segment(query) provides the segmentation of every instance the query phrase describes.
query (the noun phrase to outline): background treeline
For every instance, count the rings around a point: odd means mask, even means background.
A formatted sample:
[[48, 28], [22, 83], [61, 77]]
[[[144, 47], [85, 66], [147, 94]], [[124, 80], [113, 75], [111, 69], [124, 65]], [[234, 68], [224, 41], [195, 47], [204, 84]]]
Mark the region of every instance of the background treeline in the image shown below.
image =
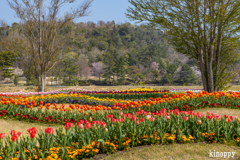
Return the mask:
[[[201, 84], [200, 73], [196, 67], [194, 61], [186, 57], [175, 52], [165, 40], [165, 34], [153, 28], [149, 28], [145, 25], [134, 25], [127, 23], [116, 24], [114, 21], [107, 22], [100, 21], [96, 24], [92, 22], [84, 23], [69, 23], [61, 32], [61, 36], [67, 37], [67, 42], [65, 45], [65, 50], [60, 59], [52, 68], [47, 76], [53, 85], [84, 85], [88, 84], [105, 85], [142, 84], [174, 85], [193, 84]], [[34, 84], [38, 83], [34, 75], [29, 71], [33, 68], [24, 68], [21, 64], [21, 59], [14, 57], [14, 53], [7, 52], [0, 48], [0, 66], [2, 78], [12, 77], [18, 73], [14, 72], [14, 68], [18, 67], [24, 71], [22, 75], [18, 74], [25, 77], [28, 85]], [[23, 24], [14, 23], [10, 26], [3, 25], [0, 29], [0, 37], [13, 36], [15, 32], [20, 34]]]

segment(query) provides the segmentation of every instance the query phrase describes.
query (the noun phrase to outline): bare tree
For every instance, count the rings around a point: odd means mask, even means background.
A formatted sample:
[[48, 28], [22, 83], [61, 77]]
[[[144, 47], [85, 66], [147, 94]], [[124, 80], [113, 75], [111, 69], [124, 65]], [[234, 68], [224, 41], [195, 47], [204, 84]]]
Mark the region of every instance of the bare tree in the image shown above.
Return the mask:
[[157, 70], [158, 72], [159, 64], [156, 62], [152, 62], [150, 68], [150, 70]]
[[89, 76], [91, 76], [91, 71], [92, 71], [90, 67], [88, 65], [84, 66], [84, 67], [82, 71], [83, 76], [84, 76], [86, 81], [87, 81]]
[[[12, 36], [8, 37], [1, 42], [2, 46], [6, 49], [13, 52], [17, 53], [22, 60], [23, 64], [28, 67], [33, 66], [31, 70], [38, 80], [38, 86], [41, 91], [45, 91], [46, 75], [61, 57], [61, 51], [64, 49], [67, 38], [60, 35], [60, 31], [69, 23], [78, 18], [89, 15], [87, 11], [93, 1], [94, 0], [87, 0], [81, 5], [75, 9], [65, 13], [64, 17], [59, 17], [59, 13], [61, 8], [64, 4], [72, 3], [77, 0], [52, 0], [48, 6], [49, 7], [44, 6], [44, 0], [7, 0], [10, 6], [16, 13], [18, 18], [20, 18], [22, 23], [21, 27], [22, 31], [18, 36]], [[41, 76], [41, 87], [39, 79]], [[25, 61], [30, 61], [30, 63], [25, 63]]]
[[103, 74], [103, 64], [100, 62], [96, 62], [98, 63], [95, 62], [93, 63], [92, 64], [93, 68], [92, 66], [92, 70], [94, 74], [94, 75], [99, 77], [99, 81], [100, 80], [100, 76], [102, 72]]
[[[79, 68], [80, 77], [85, 76], [83, 75], [87, 75], [83, 73], [85, 73], [87, 67], [89, 67], [88, 64], [89, 60], [87, 56], [83, 54], [80, 54], [77, 60], [79, 62], [80, 70]], [[85, 71], [84, 70], [85, 68]]]

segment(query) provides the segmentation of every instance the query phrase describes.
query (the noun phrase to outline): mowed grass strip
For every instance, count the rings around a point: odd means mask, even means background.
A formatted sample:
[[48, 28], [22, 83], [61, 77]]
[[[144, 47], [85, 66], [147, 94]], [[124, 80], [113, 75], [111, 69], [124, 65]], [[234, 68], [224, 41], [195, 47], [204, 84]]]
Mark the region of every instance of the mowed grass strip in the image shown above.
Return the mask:
[[219, 157], [210, 158], [209, 155], [209, 150], [211, 150], [211, 152], [223, 152], [235, 152], [235, 154], [233, 158], [232, 157], [229, 159], [239, 159], [240, 157], [240, 148], [237, 146], [230, 146], [223, 144], [216, 144], [196, 143], [192, 143], [190, 144], [184, 144], [166, 145], [144, 146], [132, 148], [127, 151], [120, 151], [115, 153], [115, 154], [104, 157], [98, 157], [98, 159], [110, 160], [114, 159], [115, 160], [164, 160], [197, 160], [195, 159], [201, 160], [216, 159], [216, 160], [225, 159], [222, 157], [217, 158]]
[[226, 113], [226, 115], [231, 116], [235, 116], [240, 117], [240, 109], [236, 109], [220, 108], [205, 108], [203, 109], [195, 110], [192, 112], [202, 112], [203, 114], [207, 114], [208, 111], [212, 113], [215, 113], [217, 115], [221, 115], [223, 119], [225, 117], [223, 117]]
[[36, 131], [41, 131], [41, 127], [42, 128], [44, 132], [47, 127], [52, 127], [54, 130], [54, 132], [57, 128], [64, 127], [63, 125], [50, 124], [38, 123], [32, 123], [24, 121], [21, 121], [9, 119], [0, 119], [0, 133], [5, 133], [7, 137], [9, 135], [10, 135], [11, 130], [15, 130], [17, 132], [21, 132], [23, 136], [27, 134], [27, 128], [31, 128], [34, 127], [38, 130]]

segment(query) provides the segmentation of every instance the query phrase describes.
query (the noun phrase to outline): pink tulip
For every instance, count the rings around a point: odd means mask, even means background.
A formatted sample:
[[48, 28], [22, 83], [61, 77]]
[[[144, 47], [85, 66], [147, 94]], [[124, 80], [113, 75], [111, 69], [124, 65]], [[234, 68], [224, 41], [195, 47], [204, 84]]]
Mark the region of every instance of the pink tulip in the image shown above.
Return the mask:
[[198, 123], [200, 126], [202, 122], [199, 118]]
[[83, 124], [80, 124], [78, 125], [80, 129], [83, 129]]
[[155, 118], [150, 118], [150, 121], [153, 121], [151, 122], [155, 121]]

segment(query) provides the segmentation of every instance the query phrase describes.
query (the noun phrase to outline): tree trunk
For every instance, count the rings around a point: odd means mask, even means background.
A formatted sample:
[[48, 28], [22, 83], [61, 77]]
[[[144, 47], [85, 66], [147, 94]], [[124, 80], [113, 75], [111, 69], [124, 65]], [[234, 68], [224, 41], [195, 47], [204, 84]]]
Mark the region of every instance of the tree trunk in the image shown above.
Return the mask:
[[40, 83], [39, 76], [35, 77], [37, 78], [38, 86], [38, 91], [42, 90], [41, 89]]
[[208, 90], [207, 80], [206, 79], [204, 65], [203, 60], [203, 56], [202, 52], [204, 51], [200, 50], [199, 57], [198, 58], [198, 62], [201, 74], [201, 77], [203, 85], [204, 90]]
[[[218, 39], [217, 44], [216, 59], [216, 67], [214, 81], [214, 90], [217, 91], [218, 91], [218, 86], [215, 84], [218, 84], [218, 77], [220, 65], [220, 56], [221, 50], [222, 44], [221, 46], [222, 42], [222, 22], [219, 22], [218, 25]], [[220, 5], [222, 5], [223, 1], [221, 0], [219, 1]]]
[[41, 92], [45, 92], [46, 76], [47, 75], [43, 72], [42, 71], [41, 77], [41, 81], [42, 83], [41, 88]]
[[[213, 23], [212, 21], [210, 28], [210, 34], [209, 53], [208, 66], [207, 70], [208, 68], [208, 92], [213, 92], [214, 90], [213, 74], [213, 57], [214, 47], [213, 45], [215, 37], [215, 28]], [[208, 2], [210, 3], [209, 10], [210, 10], [209, 14], [210, 12], [210, 17], [213, 18], [214, 18], [213, 11], [214, 11], [213, 6], [211, 3], [212, 2]]]

